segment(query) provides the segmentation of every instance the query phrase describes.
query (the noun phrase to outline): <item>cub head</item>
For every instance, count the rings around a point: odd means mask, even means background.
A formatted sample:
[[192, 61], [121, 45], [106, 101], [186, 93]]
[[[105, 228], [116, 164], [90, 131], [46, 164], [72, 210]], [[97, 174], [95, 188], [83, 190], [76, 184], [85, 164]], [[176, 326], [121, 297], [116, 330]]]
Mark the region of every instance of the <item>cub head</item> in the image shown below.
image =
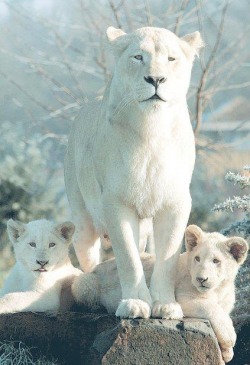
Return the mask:
[[19, 262], [27, 268], [35, 273], [40, 273], [50, 271], [63, 264], [68, 257], [68, 247], [71, 241], [75, 228], [72, 222], [65, 222], [58, 225], [46, 220], [39, 220], [30, 222], [26, 224], [10, 219], [7, 223], [7, 230], [9, 238], [13, 245], [17, 262]]
[[234, 281], [236, 275], [240, 265], [244, 262], [247, 256], [248, 248], [248, 244], [242, 237], [234, 237], [228, 238], [219, 233], [205, 233], [197, 226], [191, 225], [186, 228], [185, 239], [186, 247], [188, 254], [188, 260], [192, 283], [197, 289], [201, 293], [218, 288], [226, 280]]
[[193, 61], [203, 44], [200, 34], [198, 31], [180, 38], [170, 31], [162, 28], [148, 27], [140, 28], [130, 34], [127, 34], [121, 30], [110, 26], [107, 30], [107, 36], [116, 60], [116, 67], [113, 80], [116, 84], [115, 92], [123, 102], [125, 97], [127, 102], [137, 102], [142, 109], [173, 104], [181, 98], [185, 97], [188, 89]]

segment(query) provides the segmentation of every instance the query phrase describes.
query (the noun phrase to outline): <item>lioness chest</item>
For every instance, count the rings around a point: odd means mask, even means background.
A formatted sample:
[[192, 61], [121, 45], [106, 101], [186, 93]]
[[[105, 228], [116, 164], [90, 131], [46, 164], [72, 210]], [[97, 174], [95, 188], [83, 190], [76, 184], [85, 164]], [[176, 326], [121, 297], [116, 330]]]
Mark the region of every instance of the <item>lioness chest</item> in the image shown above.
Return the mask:
[[136, 209], [141, 218], [151, 217], [165, 205], [173, 206], [177, 200], [184, 198], [183, 195], [188, 193], [194, 162], [194, 145], [192, 135], [183, 135], [183, 142], [179, 142], [182, 138], [173, 138], [164, 134], [155, 139], [143, 141], [134, 137], [130, 139], [121, 141], [116, 158], [120, 161], [114, 164], [120, 167], [113, 171], [114, 176], [111, 183], [114, 183], [114, 192]]

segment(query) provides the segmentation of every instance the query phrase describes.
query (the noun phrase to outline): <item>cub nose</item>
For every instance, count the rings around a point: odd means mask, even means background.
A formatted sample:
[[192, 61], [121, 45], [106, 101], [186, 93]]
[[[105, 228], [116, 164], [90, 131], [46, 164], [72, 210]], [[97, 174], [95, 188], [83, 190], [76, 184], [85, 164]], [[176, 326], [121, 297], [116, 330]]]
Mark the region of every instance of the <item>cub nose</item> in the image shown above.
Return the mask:
[[208, 276], [207, 278], [199, 277], [197, 277], [196, 280], [201, 283], [202, 283], [208, 280]]
[[167, 79], [165, 77], [161, 77], [147, 76], [148, 77], [144, 77], [144, 78], [146, 82], [151, 84], [156, 88], [160, 85], [158, 84], [164, 83]]
[[48, 264], [48, 261], [38, 260], [36, 260], [36, 264], [37, 263], [42, 266], [46, 266], [44, 265]]

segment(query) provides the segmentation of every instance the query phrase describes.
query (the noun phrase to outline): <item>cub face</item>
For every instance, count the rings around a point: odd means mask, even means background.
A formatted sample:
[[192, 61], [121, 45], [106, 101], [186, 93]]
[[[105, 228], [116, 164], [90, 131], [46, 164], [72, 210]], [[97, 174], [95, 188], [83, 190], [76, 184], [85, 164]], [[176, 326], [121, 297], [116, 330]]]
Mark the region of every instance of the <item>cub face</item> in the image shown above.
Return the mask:
[[26, 224], [10, 219], [7, 223], [7, 230], [9, 238], [13, 245], [17, 262], [21, 263], [31, 271], [38, 274], [52, 270], [61, 263], [63, 263], [68, 256], [68, 247], [75, 229], [73, 223], [67, 222], [58, 225], [46, 220], [41, 220], [33, 221], [27, 224]]
[[122, 30], [109, 27], [107, 30], [107, 36], [117, 60], [116, 71], [119, 75], [119, 86], [124, 96], [125, 94], [129, 101], [137, 101], [142, 108], [148, 107], [154, 105], [162, 105], [176, 101], [181, 97], [185, 97], [189, 84], [192, 65], [194, 56], [198, 54], [199, 49], [203, 44], [199, 31], [180, 38], [170, 31], [162, 28], [147, 27], [141, 28], [130, 34], [126, 34]]
[[185, 235], [186, 247], [188, 253], [189, 267], [193, 286], [200, 292], [203, 293], [217, 288], [222, 284], [224, 280], [231, 278], [233, 282], [240, 265], [244, 262], [247, 256], [248, 248], [247, 242], [242, 237], [236, 237], [228, 238], [219, 233], [205, 233], [199, 227], [192, 225], [187, 227]]

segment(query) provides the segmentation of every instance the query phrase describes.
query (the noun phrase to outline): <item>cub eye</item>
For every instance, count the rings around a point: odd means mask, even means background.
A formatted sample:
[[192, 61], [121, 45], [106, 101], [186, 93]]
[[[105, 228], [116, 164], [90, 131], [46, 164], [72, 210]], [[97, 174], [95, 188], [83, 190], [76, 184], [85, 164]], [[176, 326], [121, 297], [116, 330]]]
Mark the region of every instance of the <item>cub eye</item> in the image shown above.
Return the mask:
[[133, 57], [136, 59], [142, 61], [143, 59], [142, 55], [137, 55]]
[[50, 242], [52, 243], [49, 243], [49, 248], [51, 248], [55, 246], [56, 244], [54, 242]]
[[174, 61], [177, 60], [173, 57], [168, 57], [168, 61]]
[[32, 247], [36, 247], [36, 243], [34, 242], [29, 242], [29, 245]]
[[213, 259], [213, 263], [217, 264], [221, 262], [217, 259]]
[[195, 260], [198, 262], [200, 262], [200, 257], [199, 256], [195, 256]]

